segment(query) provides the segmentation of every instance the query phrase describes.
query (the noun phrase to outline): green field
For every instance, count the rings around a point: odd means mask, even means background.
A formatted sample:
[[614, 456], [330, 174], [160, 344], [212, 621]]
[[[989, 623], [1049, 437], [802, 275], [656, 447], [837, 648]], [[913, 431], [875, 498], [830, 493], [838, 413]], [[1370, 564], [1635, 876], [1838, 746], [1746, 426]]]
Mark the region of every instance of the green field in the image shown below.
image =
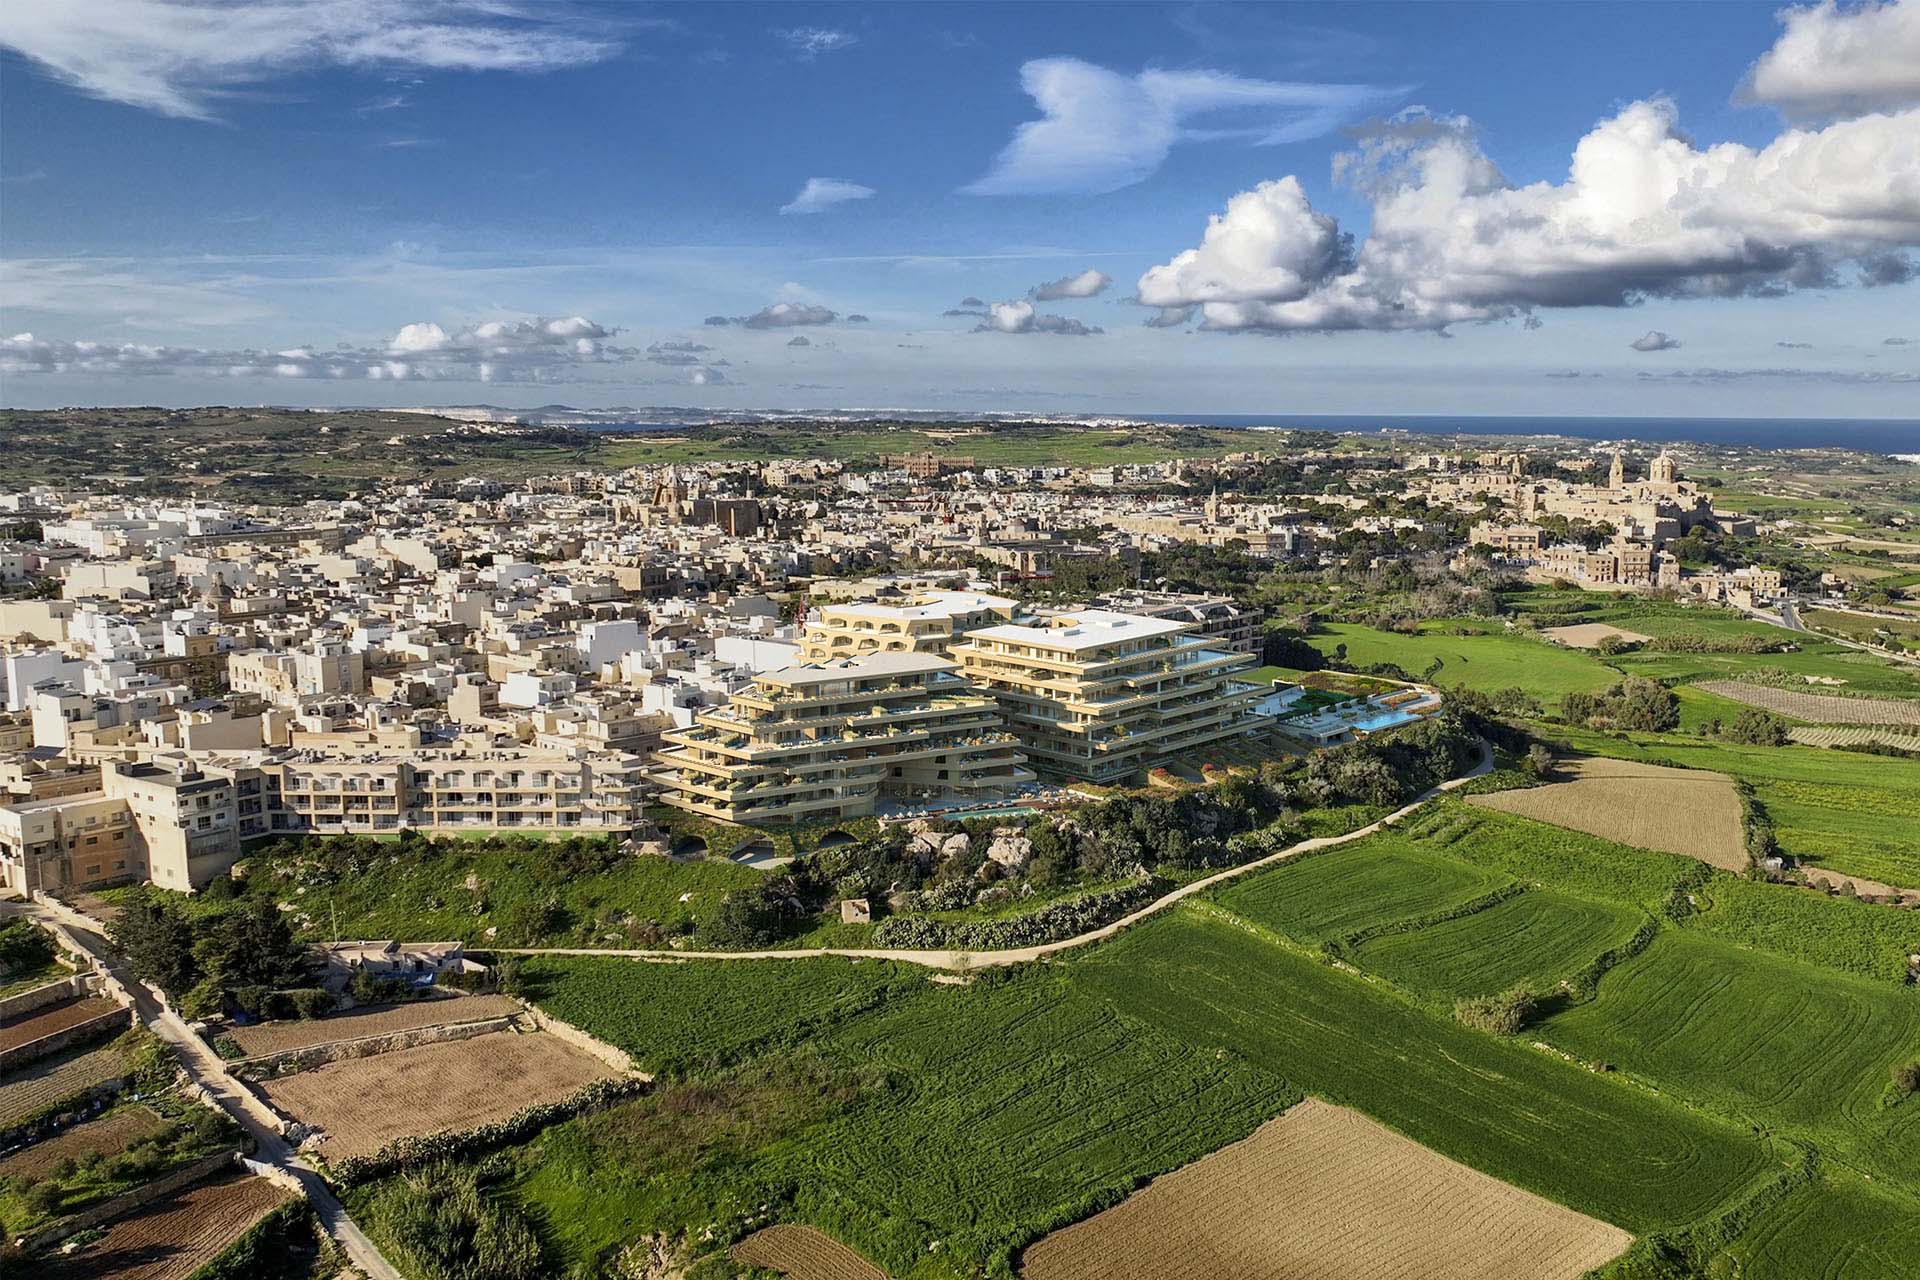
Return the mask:
[[1271, 871], [1246, 878], [1218, 891], [1218, 900], [1232, 912], [1303, 943], [1332, 942], [1353, 933], [1448, 908], [1484, 895], [1499, 886], [1506, 878], [1428, 853], [1385, 831], [1354, 844], [1304, 858]]
[[1419, 996], [1449, 1001], [1457, 997], [1498, 993], [1519, 984], [1542, 994], [1577, 974], [1597, 956], [1630, 940], [1647, 917], [1631, 908], [1579, 899], [1549, 891], [1526, 892], [1484, 909], [1414, 931], [1389, 933], [1362, 944], [1352, 955], [1353, 962]]
[[1843, 1175], [1829, 1175], [1791, 1192], [1786, 1199], [1747, 1231], [1730, 1252], [1743, 1268], [1736, 1274], [1767, 1280], [1909, 1280], [1920, 1275], [1920, 1201]]
[[1454, 1159], [1637, 1232], [1680, 1226], [1710, 1213], [1776, 1166], [1777, 1152], [1756, 1135], [1524, 1047], [1468, 1030], [1354, 977], [1187, 910], [1139, 926], [1075, 966], [1083, 980], [1114, 1003], [1183, 1038], [1202, 1060], [1224, 1053], [1272, 1071], [1308, 1093], [1351, 1105]]
[[1681, 879], [1697, 874], [1699, 864], [1690, 859], [1635, 848], [1566, 829], [1445, 799], [1415, 816], [1399, 835], [1434, 853], [1539, 887], [1593, 899], [1659, 910]]
[[[1309, 638], [1312, 644], [1330, 657], [1344, 644], [1346, 660], [1358, 669], [1385, 662], [1396, 665], [1414, 679], [1429, 679], [1442, 687], [1462, 686], [1485, 691], [1520, 686], [1552, 706], [1564, 692], [1602, 690], [1620, 677], [1590, 655], [1565, 649], [1532, 635], [1505, 632], [1484, 619], [1452, 624], [1427, 624], [1418, 635], [1404, 635], [1353, 624], [1334, 623], [1319, 628]], [[1447, 634], [1447, 627], [1468, 624], [1494, 628], [1485, 634]]]
[[1610, 1062], [1637, 1076], [1765, 1128], [1816, 1142], [1824, 1156], [1852, 1162], [1865, 1173], [1894, 1178], [1920, 1170], [1920, 1106], [1883, 1107], [1891, 1067], [1920, 1056], [1920, 1001], [1883, 985], [1841, 978], [1688, 931], [1667, 931], [1642, 953], [1607, 974], [1594, 1000], [1553, 1016], [1544, 1029], [1548, 1040], [1586, 1060]]

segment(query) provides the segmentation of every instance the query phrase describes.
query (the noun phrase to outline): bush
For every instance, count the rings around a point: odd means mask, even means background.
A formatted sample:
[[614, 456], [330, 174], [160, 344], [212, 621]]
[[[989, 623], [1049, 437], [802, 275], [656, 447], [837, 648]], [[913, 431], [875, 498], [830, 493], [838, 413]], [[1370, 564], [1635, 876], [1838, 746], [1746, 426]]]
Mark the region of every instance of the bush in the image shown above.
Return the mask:
[[1534, 743], [1528, 748], [1523, 767], [1529, 776], [1539, 779], [1547, 779], [1554, 776], [1555, 768], [1555, 759], [1551, 750], [1541, 743]]
[[1455, 1002], [1455, 1018], [1463, 1025], [1495, 1035], [1509, 1036], [1516, 1034], [1530, 1022], [1537, 1010], [1537, 999], [1528, 989], [1517, 986], [1499, 995], [1470, 997]]
[[1896, 1065], [1892, 1070], [1892, 1084], [1897, 1095], [1904, 1098], [1920, 1091], [1920, 1059]]

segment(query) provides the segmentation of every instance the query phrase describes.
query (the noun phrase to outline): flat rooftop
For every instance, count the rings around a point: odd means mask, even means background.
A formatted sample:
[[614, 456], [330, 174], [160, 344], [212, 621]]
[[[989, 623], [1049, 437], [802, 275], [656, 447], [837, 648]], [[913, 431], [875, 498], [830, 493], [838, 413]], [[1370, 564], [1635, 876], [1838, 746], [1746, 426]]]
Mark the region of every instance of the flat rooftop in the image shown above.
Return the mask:
[[883, 620], [900, 621], [949, 619], [958, 615], [986, 610], [1012, 610], [1018, 606], [1015, 600], [981, 593], [936, 591], [921, 593], [914, 604], [895, 605], [872, 601], [862, 601], [823, 605], [821, 612], [858, 615]]
[[789, 686], [801, 686], [892, 675], [938, 673], [954, 670], [957, 664], [950, 660], [933, 654], [906, 652], [882, 652], [815, 663], [801, 664], [770, 672], [758, 678], [762, 681]]
[[1008, 624], [978, 629], [968, 634], [970, 639], [993, 640], [1075, 651], [1092, 650], [1130, 641], [1184, 632], [1191, 629], [1191, 624], [1177, 621], [1102, 610], [1081, 610], [1048, 620], [1038, 625]]

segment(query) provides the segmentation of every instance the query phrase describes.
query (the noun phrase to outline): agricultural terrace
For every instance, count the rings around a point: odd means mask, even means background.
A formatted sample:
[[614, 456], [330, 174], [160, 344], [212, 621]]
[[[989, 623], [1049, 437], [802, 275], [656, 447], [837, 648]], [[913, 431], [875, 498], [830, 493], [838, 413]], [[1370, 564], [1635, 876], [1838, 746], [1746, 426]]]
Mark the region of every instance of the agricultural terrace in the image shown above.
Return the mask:
[[1179, 1280], [1275, 1275], [1364, 1276], [1379, 1280], [1574, 1280], [1622, 1253], [1633, 1241], [1629, 1234], [1450, 1161], [1350, 1110], [1308, 1098], [1243, 1140], [1159, 1179], [1114, 1207], [1046, 1237], [1026, 1250], [1021, 1264], [1024, 1280], [1120, 1280], [1143, 1275]]
[[778, 1272], [792, 1280], [890, 1280], [886, 1275], [848, 1247], [812, 1228], [783, 1224], [761, 1229], [731, 1247], [729, 1257], [737, 1263]]
[[1470, 803], [1643, 848], [1692, 857], [1732, 872], [1744, 872], [1749, 862], [1744, 839], [1742, 806], [1730, 778], [1723, 774], [1596, 757], [1572, 761], [1560, 769], [1567, 779], [1540, 786], [1472, 796]]
[[1793, 745], [1776, 747], [1749, 746], [1684, 734], [1606, 734], [1554, 724], [1541, 731], [1582, 753], [1725, 773], [1750, 783], [1764, 806], [1782, 851], [1800, 861], [1910, 889], [1920, 885], [1920, 761]]
[[329, 1161], [371, 1155], [397, 1139], [473, 1129], [505, 1119], [530, 1106], [562, 1100], [585, 1085], [615, 1074], [597, 1059], [549, 1034], [497, 1032], [469, 1039], [426, 1044], [365, 1057], [341, 1058], [256, 1085], [273, 1110], [325, 1133], [318, 1150]]
[[1717, 696], [1809, 723], [1843, 725], [1893, 725], [1920, 726], [1920, 700], [1841, 696], [1737, 681], [1707, 681], [1700, 684], [1702, 689]]
[[11, 1128], [47, 1110], [78, 1099], [124, 1078], [129, 1068], [125, 1055], [115, 1046], [93, 1047], [83, 1045], [39, 1060], [0, 1076], [0, 1132]]
[[95, 1280], [106, 1275], [118, 1280], [190, 1280], [292, 1193], [262, 1177], [237, 1175], [197, 1184], [151, 1204], [110, 1224], [102, 1236], [71, 1255], [55, 1258], [42, 1273], [49, 1280]]
[[389, 1006], [366, 1006], [318, 1019], [272, 1021], [234, 1027], [224, 1033], [248, 1057], [287, 1052], [298, 1049], [419, 1028], [509, 1016], [523, 1011], [513, 999], [496, 995], [449, 995], [423, 998]]

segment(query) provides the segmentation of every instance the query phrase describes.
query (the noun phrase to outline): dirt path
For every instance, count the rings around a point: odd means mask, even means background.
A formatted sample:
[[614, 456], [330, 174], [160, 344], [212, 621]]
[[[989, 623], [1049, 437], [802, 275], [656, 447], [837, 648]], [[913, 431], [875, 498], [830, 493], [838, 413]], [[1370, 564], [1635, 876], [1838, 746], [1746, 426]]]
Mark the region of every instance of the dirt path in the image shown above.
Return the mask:
[[839, 957], [896, 961], [947, 970], [968, 970], [1027, 963], [1114, 937], [1127, 928], [1219, 884], [1311, 852], [1363, 839], [1405, 819], [1435, 798], [1491, 771], [1493, 760], [1490, 746], [1482, 741], [1479, 761], [1466, 773], [1427, 791], [1405, 806], [1367, 826], [1342, 835], [1309, 839], [1260, 859], [1210, 875], [1176, 889], [1136, 911], [1106, 926], [1063, 940], [1021, 948], [986, 951], [836, 948], [774, 949], [751, 951], [707, 951], [656, 949], [537, 948], [492, 948], [499, 954], [625, 957], [646, 960], [774, 960]]

